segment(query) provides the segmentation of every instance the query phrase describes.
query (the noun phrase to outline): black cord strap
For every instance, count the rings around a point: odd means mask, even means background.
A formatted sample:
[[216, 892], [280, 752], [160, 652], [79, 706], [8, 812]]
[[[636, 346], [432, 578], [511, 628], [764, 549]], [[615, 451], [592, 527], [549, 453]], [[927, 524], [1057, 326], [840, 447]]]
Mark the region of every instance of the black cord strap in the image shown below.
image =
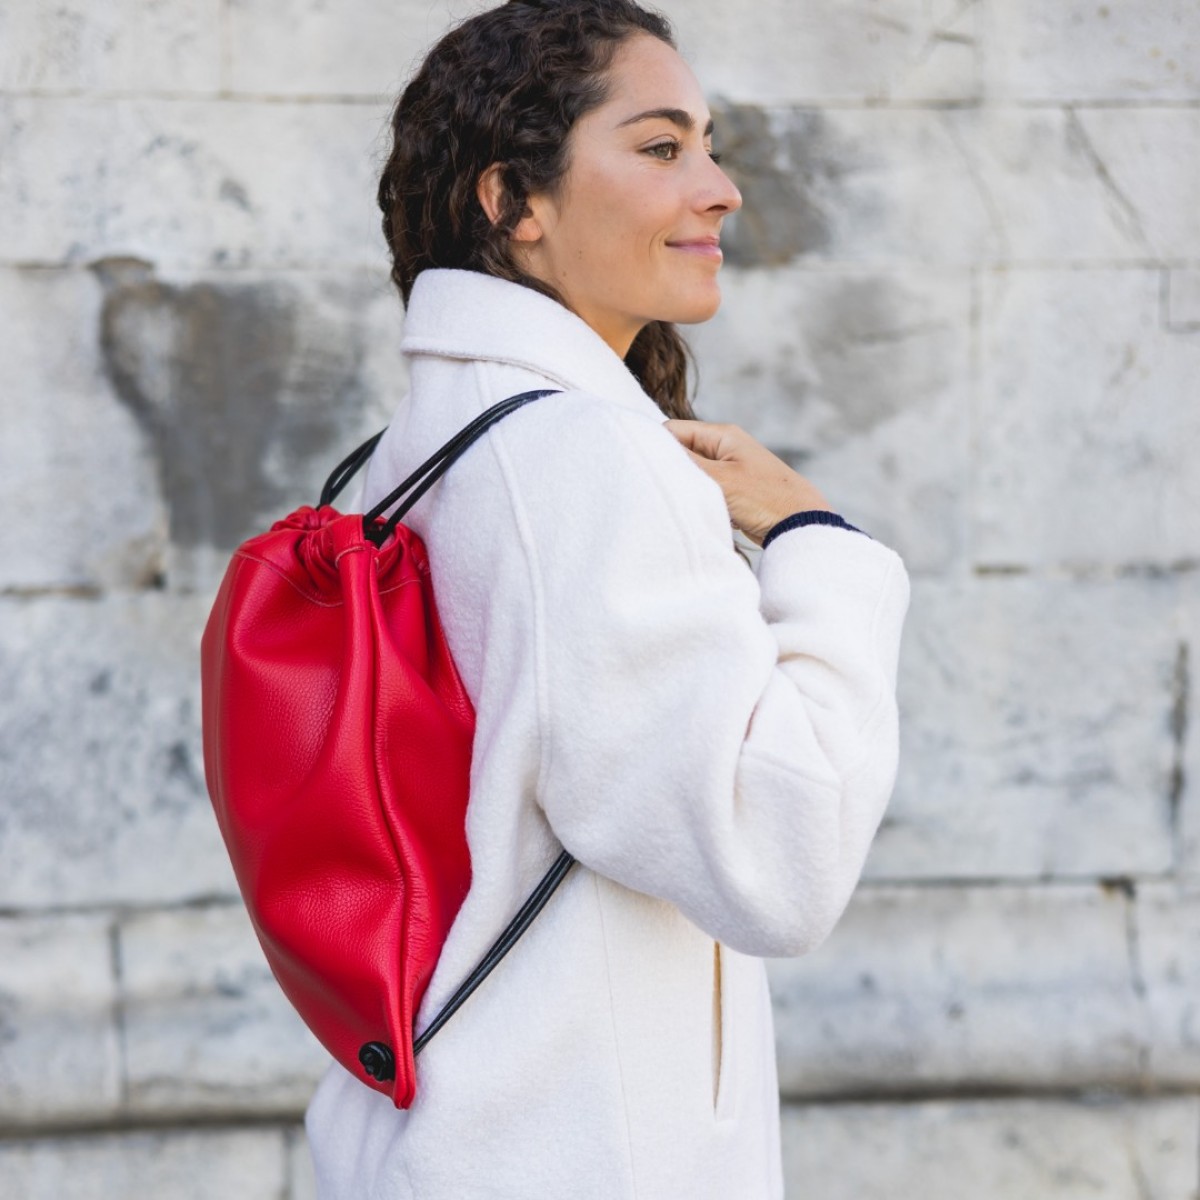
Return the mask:
[[414, 1040], [413, 1051], [414, 1057], [443, 1026], [508, 952], [536, 917], [576, 861], [567, 851], [563, 850], [553, 865], [500, 936], [419, 1037]]
[[[383, 545], [406, 514], [459, 456], [493, 424], [525, 404], [544, 396], [555, 393], [558, 389], [541, 389], [515, 395], [497, 403], [478, 416], [441, 447], [367, 513], [363, 514], [363, 535], [378, 547]], [[330, 503], [371, 455], [383, 434], [382, 429], [334, 468], [321, 494], [321, 504]], [[377, 524], [378, 519], [410, 490], [414, 489], [383, 524]]]
[[365, 463], [386, 431], [385, 426], [356, 449], [336, 466], [324, 485], [318, 503], [318, 507], [330, 505], [349, 481]]

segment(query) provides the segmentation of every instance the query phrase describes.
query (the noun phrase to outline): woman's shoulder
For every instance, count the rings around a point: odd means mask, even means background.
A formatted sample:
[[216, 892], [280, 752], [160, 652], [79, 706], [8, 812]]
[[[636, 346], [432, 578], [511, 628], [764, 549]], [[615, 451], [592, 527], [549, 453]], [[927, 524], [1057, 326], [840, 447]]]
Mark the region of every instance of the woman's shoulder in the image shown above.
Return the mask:
[[525, 453], [550, 453], [553, 446], [559, 459], [569, 456], [578, 468], [587, 462], [634, 454], [636, 447], [651, 446], [651, 452], [661, 454], [664, 446], [659, 434], [674, 442], [662, 427], [663, 418], [651, 401], [643, 408], [582, 388], [562, 388], [540, 398], [506, 421], [506, 440]]
[[540, 398], [504, 420], [497, 443], [498, 451], [512, 467], [510, 482], [529, 501], [554, 504], [569, 503], [573, 509], [580, 500], [601, 504], [607, 509], [618, 505], [633, 506], [647, 523], [666, 522], [691, 532], [718, 534], [724, 542], [729, 539], [728, 513], [719, 486], [692, 462], [683, 447], [664, 426], [664, 416], [650, 400], [644, 408], [583, 389], [573, 388]]

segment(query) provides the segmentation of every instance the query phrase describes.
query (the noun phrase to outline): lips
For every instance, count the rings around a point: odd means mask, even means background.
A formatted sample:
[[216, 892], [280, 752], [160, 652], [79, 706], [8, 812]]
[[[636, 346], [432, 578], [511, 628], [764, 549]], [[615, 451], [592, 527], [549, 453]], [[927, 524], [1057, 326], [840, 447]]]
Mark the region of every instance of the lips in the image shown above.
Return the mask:
[[719, 238], [715, 236], [667, 243], [669, 247], [689, 253], [719, 261], [723, 259], [723, 255], [719, 245]]

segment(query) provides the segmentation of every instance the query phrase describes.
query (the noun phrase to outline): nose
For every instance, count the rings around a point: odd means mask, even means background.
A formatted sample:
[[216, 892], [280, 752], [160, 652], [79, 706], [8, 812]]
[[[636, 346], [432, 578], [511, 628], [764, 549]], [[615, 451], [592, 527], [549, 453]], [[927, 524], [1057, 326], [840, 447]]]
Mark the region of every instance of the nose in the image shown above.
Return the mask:
[[711, 174], [706, 179], [707, 202], [706, 207], [707, 211], [721, 210], [727, 213], [734, 212], [742, 206], [743, 200], [739, 190], [725, 171], [709, 157], [708, 162]]

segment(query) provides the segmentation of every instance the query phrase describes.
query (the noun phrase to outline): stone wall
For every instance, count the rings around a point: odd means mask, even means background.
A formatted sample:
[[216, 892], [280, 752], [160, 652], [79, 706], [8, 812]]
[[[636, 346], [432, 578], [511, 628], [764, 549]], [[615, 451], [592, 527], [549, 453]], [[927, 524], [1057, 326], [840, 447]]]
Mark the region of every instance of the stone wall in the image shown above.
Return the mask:
[[[1194, 1200], [1200, 1193], [1200, 735], [1196, 719], [1200, 615], [1200, 13], [1191, 0], [1103, 4], [1078, 0], [763, 0], [752, 7], [674, 0], [664, 5], [711, 100], [718, 142], [746, 203], [729, 223], [722, 312], [688, 333], [701, 362], [700, 413], [744, 424], [814, 479], [840, 511], [906, 557], [914, 592], [901, 660], [902, 760], [895, 796], [851, 909], [827, 943], [805, 959], [772, 962], [790, 1196], [798, 1200]], [[281, 999], [247, 926], [204, 793], [198, 731], [197, 640], [225, 554], [243, 533], [310, 494], [335, 456], [384, 422], [407, 385], [372, 196], [389, 102], [426, 46], [471, 3], [290, 0], [9, 0], [0, 10], [0, 503], [7, 514], [0, 584], [0, 1197], [300, 1200], [313, 1194], [299, 1117], [324, 1057]]]

